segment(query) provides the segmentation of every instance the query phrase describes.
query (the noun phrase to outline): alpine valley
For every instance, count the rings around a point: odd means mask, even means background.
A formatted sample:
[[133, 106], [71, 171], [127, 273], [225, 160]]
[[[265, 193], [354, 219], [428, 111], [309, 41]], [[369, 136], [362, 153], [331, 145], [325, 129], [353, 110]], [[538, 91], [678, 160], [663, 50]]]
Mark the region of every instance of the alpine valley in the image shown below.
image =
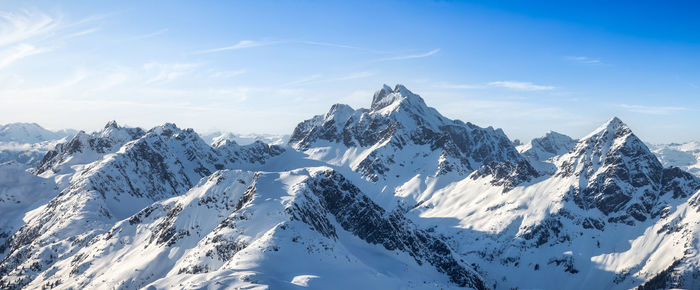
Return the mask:
[[301, 122], [289, 136], [244, 136], [216, 132], [203, 138], [195, 132], [169, 123], [148, 130], [121, 126], [112, 120], [99, 132], [50, 132], [29, 124], [2, 127], [15, 149], [10, 162], [0, 163], [0, 289], [218, 289], [222, 288], [269, 289], [654, 289], [675, 288], [700, 289], [700, 185], [697, 146], [679, 144], [647, 146], [623, 121], [614, 117], [578, 141], [553, 131], [526, 144], [513, 143], [502, 130], [446, 118], [401, 84], [393, 88], [384, 86], [374, 94], [369, 110], [336, 103], [328, 112]]

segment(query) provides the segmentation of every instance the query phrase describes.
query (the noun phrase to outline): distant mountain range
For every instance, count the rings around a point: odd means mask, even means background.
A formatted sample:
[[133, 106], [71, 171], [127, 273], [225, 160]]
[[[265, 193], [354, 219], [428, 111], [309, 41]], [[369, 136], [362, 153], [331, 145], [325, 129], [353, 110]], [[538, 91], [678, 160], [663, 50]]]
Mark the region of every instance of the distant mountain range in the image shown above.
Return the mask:
[[248, 145], [253, 143], [259, 141], [272, 145], [286, 145], [289, 139], [289, 135], [260, 134], [237, 134], [229, 132], [224, 132], [219, 131], [211, 133], [205, 134], [200, 134], [202, 139], [209, 144], [213, 144], [221, 141], [222, 140], [226, 140], [233, 141], [240, 145]]
[[76, 130], [66, 129], [68, 130], [53, 131], [47, 130], [35, 123], [10, 123], [12, 124], [0, 125], [0, 163], [12, 162], [24, 165], [26, 167], [32, 167], [37, 165], [46, 153], [59, 143], [64, 142], [74, 136], [77, 132]]
[[653, 153], [657, 155], [662, 163], [666, 166], [674, 166], [679, 167], [700, 177], [700, 142], [693, 141], [695, 142], [663, 144], [648, 144]]
[[[0, 289], [71, 288], [159, 289], [163, 288], [382, 289], [630, 289], [699, 288], [700, 284], [700, 179], [698, 175], [698, 147], [695, 143], [648, 146], [620, 119], [613, 117], [579, 141], [553, 131], [526, 144], [513, 143], [502, 130], [446, 118], [403, 85], [381, 87], [372, 97], [370, 108], [355, 109], [343, 104], [333, 105], [328, 112], [299, 123], [290, 136], [243, 136], [227, 133], [203, 135], [168, 123], [148, 130], [123, 127], [111, 121], [96, 133], [79, 132], [55, 144], [29, 169], [18, 162], [0, 164]], [[14, 139], [19, 144], [51, 141], [32, 139]]]

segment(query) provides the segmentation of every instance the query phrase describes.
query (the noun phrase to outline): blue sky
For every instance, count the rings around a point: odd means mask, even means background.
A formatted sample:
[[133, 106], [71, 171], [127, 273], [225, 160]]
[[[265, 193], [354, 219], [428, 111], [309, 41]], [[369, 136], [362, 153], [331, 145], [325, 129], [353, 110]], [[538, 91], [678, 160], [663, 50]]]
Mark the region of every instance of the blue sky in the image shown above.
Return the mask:
[[98, 129], [110, 119], [133, 126], [151, 127], [168, 121], [200, 131], [224, 130], [242, 133], [290, 133], [298, 122], [327, 111], [333, 103], [347, 103], [355, 107], [368, 107], [373, 93], [384, 84], [402, 83], [447, 116], [476, 124], [503, 128], [510, 137], [527, 140], [553, 130], [580, 138], [614, 115], [623, 119], [643, 140], [656, 143], [700, 140], [700, 18], [700, 5], [688, 1], [583, 1], [579, 3], [556, 1], [405, 1], [244, 1], [226, 2], [182, 1], [2, 1], [0, 7], [0, 123], [35, 122], [49, 128]]

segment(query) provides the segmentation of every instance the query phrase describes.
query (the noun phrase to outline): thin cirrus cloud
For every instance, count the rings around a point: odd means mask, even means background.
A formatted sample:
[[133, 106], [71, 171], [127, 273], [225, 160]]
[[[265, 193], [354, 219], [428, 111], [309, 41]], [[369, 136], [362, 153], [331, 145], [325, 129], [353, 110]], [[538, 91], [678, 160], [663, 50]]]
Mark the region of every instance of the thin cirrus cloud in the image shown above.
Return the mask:
[[283, 87], [292, 86], [298, 86], [319, 83], [323, 83], [341, 81], [345, 81], [364, 78], [370, 77], [376, 75], [376, 73], [367, 71], [362, 71], [336, 77], [329, 78], [325, 78], [320, 74], [316, 74], [296, 80], [288, 82], [282, 85]]
[[638, 105], [622, 104], [618, 106], [632, 112], [653, 115], [668, 115], [679, 112], [684, 111], [688, 111], [689, 109], [683, 107], [663, 106], [650, 106]]
[[210, 49], [203, 50], [195, 52], [195, 54], [206, 54], [219, 52], [226, 51], [237, 50], [241, 49], [257, 47], [266, 46], [272, 45], [280, 43], [279, 41], [260, 41], [246, 40], [242, 40], [233, 45], [222, 47]]
[[64, 41], [71, 38], [87, 35], [100, 30], [96, 27], [90, 28], [84, 28], [84, 25], [98, 18], [87, 18], [74, 23], [64, 23], [61, 16], [54, 17], [40, 12], [26, 10], [22, 10], [18, 12], [0, 12], [0, 68], [6, 67], [24, 58], [53, 50], [54, 43], [58, 41]]
[[441, 49], [437, 48], [424, 53], [416, 54], [412, 54], [396, 56], [393, 57], [383, 58], [376, 61], [384, 61], [403, 60], [412, 59], [423, 58], [427, 57], [432, 56], [438, 53]]
[[538, 91], [553, 90], [556, 88], [553, 86], [542, 85], [538, 85], [528, 82], [506, 81], [496, 81], [494, 82], [489, 82], [488, 85], [494, 87], [506, 88], [509, 89], [527, 91]]
[[439, 83], [434, 83], [432, 86], [439, 89], [483, 89], [487, 87], [485, 85], [475, 84], [456, 84], [445, 82], [437, 82]]
[[29, 40], [33, 38], [38, 38], [44, 36], [56, 30], [60, 22], [45, 14], [27, 11], [17, 12], [18, 13], [4, 12], [0, 12], [0, 47], [21, 43]]
[[570, 56], [565, 58], [568, 60], [577, 63], [584, 64], [594, 65], [599, 64], [603, 64], [603, 63], [600, 59], [587, 57], [585, 56]]
[[21, 59], [30, 56], [49, 51], [49, 47], [37, 47], [37, 45], [32, 43], [48, 36], [58, 27], [58, 22], [47, 15], [26, 11], [19, 13], [10, 13], [6, 12], [0, 13], [0, 68], [4, 68]]
[[219, 52], [266, 46], [284, 44], [298, 44], [314, 46], [329, 47], [365, 51], [375, 53], [381, 53], [380, 51], [354, 46], [343, 44], [334, 43], [318, 41], [296, 40], [281, 40], [265, 41], [245, 40], [241, 40], [233, 45], [197, 51], [193, 54], [206, 54]]
[[23, 43], [18, 45], [13, 46], [6, 49], [0, 50], [0, 69], [1, 69], [23, 58], [33, 55], [45, 52], [50, 50], [47, 48], [38, 48], [30, 44]]
[[147, 71], [153, 72], [156, 75], [145, 82], [149, 84], [172, 81], [185, 75], [193, 73], [197, 68], [201, 67], [201, 64], [195, 63], [185, 63], [165, 64], [153, 62], [144, 64], [143, 68]]
[[161, 35], [166, 33], [169, 30], [166, 28], [162, 29], [160, 29], [160, 30], [145, 34], [135, 36], [130, 39], [131, 40], [140, 40], [147, 39]]
[[530, 82], [508, 81], [494, 81], [483, 84], [455, 84], [444, 82], [440, 82], [433, 84], [433, 87], [441, 89], [477, 89], [500, 88], [513, 90], [526, 91], [544, 91], [555, 90], [557, 87], [546, 85], [540, 85], [534, 84]]

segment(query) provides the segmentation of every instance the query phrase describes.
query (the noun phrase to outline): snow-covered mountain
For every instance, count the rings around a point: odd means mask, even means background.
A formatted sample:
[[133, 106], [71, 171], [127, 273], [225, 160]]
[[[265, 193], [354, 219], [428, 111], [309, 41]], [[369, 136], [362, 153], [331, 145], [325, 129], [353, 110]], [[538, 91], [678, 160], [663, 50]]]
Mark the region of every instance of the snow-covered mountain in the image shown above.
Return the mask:
[[44, 155], [56, 145], [74, 136], [78, 132], [69, 129], [57, 131], [51, 131], [43, 128], [35, 123], [12, 123], [5, 125], [0, 125], [0, 163], [11, 162], [24, 165], [25, 168], [34, 167], [40, 162]]
[[665, 166], [625, 123], [614, 117], [578, 141], [553, 131], [517, 148], [501, 130], [446, 118], [402, 85], [382, 87], [373, 97], [369, 109], [355, 109], [338, 103], [327, 112], [298, 124], [285, 147], [258, 142], [242, 145], [227, 137], [208, 142], [192, 130], [166, 124], [147, 130], [122, 127], [111, 121], [100, 132], [80, 133], [48, 152], [37, 167], [27, 172], [15, 164], [0, 165], [0, 288], [109, 288], [132, 289], [194, 288], [351, 289], [363, 288], [402, 289], [470, 288], [475, 289], [621, 289], [696, 288], [700, 286], [700, 179], [678, 167]]
[[370, 109], [355, 109], [343, 104], [333, 105], [328, 113], [316, 116], [299, 124], [291, 135], [289, 143], [292, 147], [306, 154], [312, 159], [349, 169], [360, 174], [365, 179], [378, 185], [386, 193], [377, 199], [390, 200], [381, 204], [391, 209], [394, 195], [406, 197], [404, 201], [410, 207], [426, 197], [419, 197], [421, 189], [432, 187], [441, 182], [463, 179], [472, 173], [498, 176], [493, 180], [494, 184], [506, 184], [511, 187], [536, 177], [537, 173], [519, 153], [501, 129], [484, 128], [457, 120], [450, 120], [425, 104], [424, 100], [401, 85], [391, 88], [386, 85], [374, 94]]
[[656, 154], [664, 166], [675, 166], [694, 174], [700, 177], [700, 142], [694, 141], [692, 142], [683, 143], [659, 144], [649, 145], [653, 153]]
[[576, 141], [570, 137], [550, 130], [545, 136], [533, 139], [527, 144], [521, 144], [516, 146], [516, 148], [530, 163], [534, 167], [540, 172], [545, 173], [553, 173], [557, 168], [553, 163], [552, 158], [568, 152], [576, 145]]
[[69, 138], [75, 135], [78, 131], [67, 129], [56, 131], [51, 131], [46, 129], [35, 123], [11, 123], [4, 125], [0, 125], [0, 142], [13, 142], [23, 144], [39, 143], [44, 141], [59, 140], [65, 138]]
[[260, 141], [272, 145], [283, 145], [287, 144], [290, 136], [288, 135], [260, 134], [239, 134], [228, 132], [224, 132], [218, 131], [214, 132], [205, 134], [200, 134], [201, 138], [205, 140], [209, 144], [214, 144], [226, 140], [233, 141], [241, 145], [247, 145]]
[[570, 137], [550, 130], [545, 136], [531, 140], [530, 143], [517, 146], [518, 151], [523, 155], [533, 160], [544, 161], [556, 156], [566, 153], [572, 149], [575, 145], [577, 141]]

